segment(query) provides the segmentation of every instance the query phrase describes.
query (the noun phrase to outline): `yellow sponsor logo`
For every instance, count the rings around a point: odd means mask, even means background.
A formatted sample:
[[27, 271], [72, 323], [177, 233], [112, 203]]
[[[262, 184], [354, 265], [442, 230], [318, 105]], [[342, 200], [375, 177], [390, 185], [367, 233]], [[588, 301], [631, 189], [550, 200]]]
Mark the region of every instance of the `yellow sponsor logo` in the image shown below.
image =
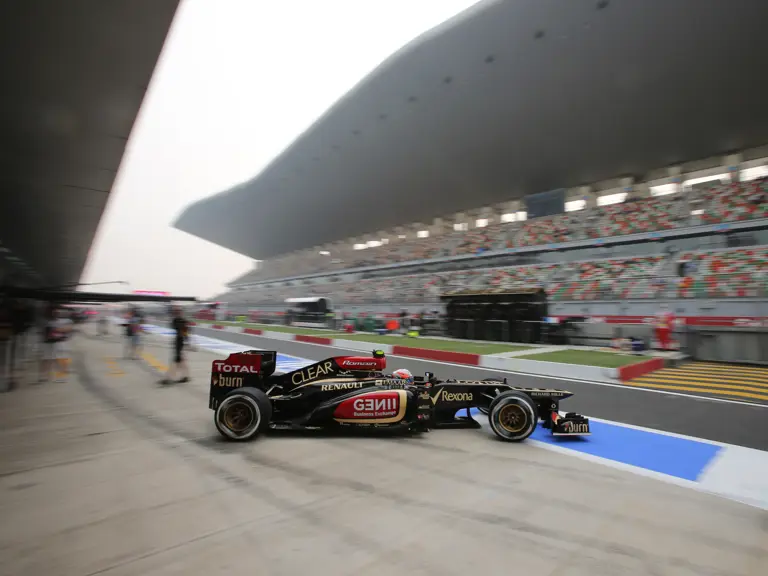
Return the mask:
[[578, 423], [570, 421], [563, 422], [562, 428], [564, 433], [571, 433], [576, 434], [589, 432], [589, 427], [587, 423]]
[[446, 391], [444, 388], [437, 391], [431, 398], [433, 404], [436, 404], [440, 400], [446, 402], [473, 402], [473, 394], [470, 392], [461, 392], [453, 393]]
[[321, 385], [320, 390], [323, 391], [330, 391], [351, 390], [358, 389], [363, 387], [363, 382], [352, 382], [350, 383], [337, 383], [325, 384]]
[[218, 374], [214, 374], [212, 377], [212, 385], [214, 386], [232, 388], [242, 387], [244, 384], [244, 377], [226, 376], [222, 376]]
[[332, 373], [333, 371], [333, 365], [332, 361], [326, 361], [326, 362], [308, 367], [293, 374], [292, 379], [293, 384], [296, 385], [302, 384]]

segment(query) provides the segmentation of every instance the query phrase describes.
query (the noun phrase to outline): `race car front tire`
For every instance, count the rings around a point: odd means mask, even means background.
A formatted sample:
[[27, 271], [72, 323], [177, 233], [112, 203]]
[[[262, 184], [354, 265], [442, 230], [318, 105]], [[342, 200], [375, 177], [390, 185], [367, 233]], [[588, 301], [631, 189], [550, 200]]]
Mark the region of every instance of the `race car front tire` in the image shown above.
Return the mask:
[[514, 391], [509, 391], [501, 393], [490, 403], [488, 416], [490, 427], [501, 440], [512, 442], [520, 442], [529, 437], [535, 430], [538, 420], [536, 405], [531, 398], [522, 392]]
[[[502, 379], [494, 378], [487, 378], [482, 380], [484, 381], [482, 382], [490, 382], [494, 383], [505, 384], [503, 380]], [[484, 415], [488, 415], [489, 411], [489, 407], [478, 406], [478, 410]]]
[[243, 387], [232, 391], [223, 398], [216, 409], [214, 416], [214, 422], [219, 433], [227, 439], [233, 441], [249, 441], [268, 428], [271, 419], [272, 411], [271, 403], [265, 392], [256, 388]]

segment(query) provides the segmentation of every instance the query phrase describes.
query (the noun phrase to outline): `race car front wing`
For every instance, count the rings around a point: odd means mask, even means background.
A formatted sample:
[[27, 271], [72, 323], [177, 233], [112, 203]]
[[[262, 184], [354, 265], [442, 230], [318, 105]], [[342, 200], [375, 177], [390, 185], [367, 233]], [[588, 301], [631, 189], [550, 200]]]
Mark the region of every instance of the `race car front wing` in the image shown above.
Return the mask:
[[583, 416], [572, 412], [562, 415], [556, 412], [552, 412], [552, 419], [551, 430], [553, 436], [585, 436], [591, 434], [589, 420]]

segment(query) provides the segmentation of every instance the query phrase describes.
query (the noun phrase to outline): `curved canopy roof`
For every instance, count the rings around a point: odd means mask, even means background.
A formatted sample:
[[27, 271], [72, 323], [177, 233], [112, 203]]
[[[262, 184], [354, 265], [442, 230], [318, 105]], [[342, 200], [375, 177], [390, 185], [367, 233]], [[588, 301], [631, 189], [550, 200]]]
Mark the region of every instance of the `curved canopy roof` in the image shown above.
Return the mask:
[[638, 175], [666, 166], [768, 144], [768, 79], [763, 72], [768, 48], [768, 3], [763, 0], [513, 0], [483, 2], [402, 49], [361, 82], [253, 180], [188, 207], [175, 224], [180, 229], [258, 259], [457, 212], [560, 187], [570, 187], [621, 176]]
[[13, 263], [25, 262], [25, 270], [35, 270], [44, 284], [57, 285], [78, 281], [122, 158], [124, 149], [176, 10], [179, 0], [19, 0], [0, 4], [0, 127], [0, 241], [4, 255], [13, 254]]

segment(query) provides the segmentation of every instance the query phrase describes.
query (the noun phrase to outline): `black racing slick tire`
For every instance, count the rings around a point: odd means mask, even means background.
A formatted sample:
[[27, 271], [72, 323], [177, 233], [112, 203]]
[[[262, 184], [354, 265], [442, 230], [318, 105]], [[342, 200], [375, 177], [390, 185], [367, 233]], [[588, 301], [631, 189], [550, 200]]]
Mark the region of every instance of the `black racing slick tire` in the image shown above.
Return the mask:
[[529, 437], [535, 430], [538, 420], [538, 414], [536, 405], [530, 397], [520, 391], [509, 391], [501, 393], [490, 403], [488, 416], [490, 427], [501, 440], [512, 442], [520, 442]]
[[[482, 382], [496, 382], [502, 384], [505, 382], [501, 379], [493, 378], [487, 378], [482, 380], [484, 381]], [[488, 415], [489, 411], [489, 407], [477, 406], [478, 410], [484, 415]]]
[[222, 399], [215, 411], [214, 418], [216, 427], [220, 434], [228, 440], [235, 441], [247, 441], [252, 439], [269, 427], [272, 413], [272, 408], [270, 400], [262, 390], [256, 388], [244, 387], [232, 391]]

